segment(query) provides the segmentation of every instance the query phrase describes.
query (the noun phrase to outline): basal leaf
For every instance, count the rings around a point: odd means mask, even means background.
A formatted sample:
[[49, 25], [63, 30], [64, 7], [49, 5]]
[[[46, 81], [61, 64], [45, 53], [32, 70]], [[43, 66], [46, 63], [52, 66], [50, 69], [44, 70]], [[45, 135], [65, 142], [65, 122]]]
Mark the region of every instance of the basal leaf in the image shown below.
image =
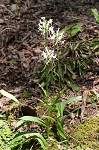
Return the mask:
[[48, 97], [49, 97], [48, 93], [39, 83], [39, 86], [42, 90], [45, 96]]
[[56, 104], [60, 97], [64, 92], [66, 89], [66, 87], [60, 91], [57, 96], [53, 99], [52, 104], [52, 106]]
[[4, 96], [5, 96], [19, 104], [19, 101], [15, 98], [16, 97], [2, 89], [1, 91], [0, 89], [0, 93]]
[[65, 109], [66, 105], [71, 103], [72, 102], [77, 101], [81, 101], [82, 100], [82, 96], [76, 96], [78, 97], [73, 97], [66, 100], [62, 102], [56, 104], [56, 108], [58, 112], [57, 116], [58, 114], [58, 117], [62, 117], [63, 115], [64, 107]]
[[[39, 123], [46, 127], [46, 123], [41, 119], [37, 117], [29, 116], [24, 116], [18, 119], [20, 119], [20, 120], [24, 121], [28, 122], [26, 121], [31, 121]], [[18, 123], [19, 125], [21, 124], [19, 123]]]
[[58, 132], [59, 135], [65, 139], [68, 139], [68, 136], [67, 136], [65, 131], [63, 127], [60, 122], [61, 121], [57, 121], [56, 123]]
[[50, 120], [55, 121], [55, 119], [49, 116], [44, 116], [42, 117]]
[[23, 136], [24, 136], [28, 139], [27, 140], [32, 137], [33, 137], [39, 141], [41, 145], [41, 148], [42, 146], [43, 150], [46, 150], [46, 141], [43, 136], [39, 133], [35, 133], [31, 131], [29, 132], [22, 132], [15, 135], [14, 140], [15, 138], [19, 138]]

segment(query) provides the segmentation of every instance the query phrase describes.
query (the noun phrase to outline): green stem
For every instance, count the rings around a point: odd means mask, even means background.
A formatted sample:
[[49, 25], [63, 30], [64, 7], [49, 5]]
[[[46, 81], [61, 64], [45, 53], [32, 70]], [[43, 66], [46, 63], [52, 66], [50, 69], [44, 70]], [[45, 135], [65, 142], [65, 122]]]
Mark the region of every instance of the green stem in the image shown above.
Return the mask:
[[[59, 55], [59, 51], [58, 42], [56, 46], [57, 46], [57, 51], [58, 63], [58, 70], [60, 66], [60, 62], [59, 59], [60, 59]], [[59, 86], [60, 88], [60, 83], [61, 83], [60, 79], [60, 75], [58, 73], [59, 81]]]

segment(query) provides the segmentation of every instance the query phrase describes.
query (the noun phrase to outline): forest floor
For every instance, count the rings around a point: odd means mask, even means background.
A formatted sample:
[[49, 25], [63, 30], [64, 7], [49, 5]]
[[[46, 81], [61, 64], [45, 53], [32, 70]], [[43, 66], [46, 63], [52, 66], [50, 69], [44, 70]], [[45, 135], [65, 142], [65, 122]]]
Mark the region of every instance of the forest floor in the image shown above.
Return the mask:
[[[82, 33], [78, 35], [82, 38], [86, 36], [90, 37], [91, 33], [94, 37], [97, 33], [99, 38], [99, 24], [96, 24], [93, 16], [90, 9], [94, 6], [86, 6], [86, 10], [82, 9], [82, 10], [62, 9], [61, 6], [50, 5], [47, 1], [41, 2], [40, 0], [36, 5], [31, 1], [19, 1], [16, 3], [1, 0], [0, 5], [0, 89], [3, 89], [12, 94], [26, 106], [23, 115], [33, 115], [30, 110], [28, 106], [35, 107], [37, 116], [41, 116], [42, 112], [39, 108], [38, 99], [43, 99], [43, 95], [41, 91], [34, 81], [35, 76], [34, 75], [40, 64], [39, 59], [40, 56], [44, 47], [44, 43], [38, 31], [38, 27], [39, 21], [41, 17], [45, 17], [48, 19], [52, 18], [54, 26], [62, 29], [64, 27], [69, 24], [84, 23], [84, 28]], [[86, 95], [90, 97], [92, 92], [99, 94], [99, 57], [96, 60], [97, 66], [98, 64], [97, 70], [93, 70], [88, 74], [84, 77], [79, 77], [79, 79], [75, 81], [75, 83], [79, 89], [79, 91], [73, 91], [69, 88], [62, 96], [63, 100], [71, 97], [82, 96]], [[96, 105], [88, 103], [83, 107], [85, 107], [82, 113], [84, 120], [90, 116], [99, 116], [99, 99]], [[65, 120], [66, 124], [66, 132], [70, 132], [72, 124], [76, 122], [76, 123], [81, 121], [81, 116], [76, 113]], [[1, 96], [0, 99], [0, 113], [4, 112], [10, 107], [10, 103], [9, 99]], [[69, 110], [74, 109], [76, 105], [82, 107], [82, 102], [73, 103], [68, 106]], [[99, 3], [96, 4], [97, 10], [99, 7]], [[58, 87], [56, 87], [56, 92], [58, 91]], [[98, 134], [98, 141], [99, 139], [99, 132]], [[98, 120], [99, 122], [99, 117]]]

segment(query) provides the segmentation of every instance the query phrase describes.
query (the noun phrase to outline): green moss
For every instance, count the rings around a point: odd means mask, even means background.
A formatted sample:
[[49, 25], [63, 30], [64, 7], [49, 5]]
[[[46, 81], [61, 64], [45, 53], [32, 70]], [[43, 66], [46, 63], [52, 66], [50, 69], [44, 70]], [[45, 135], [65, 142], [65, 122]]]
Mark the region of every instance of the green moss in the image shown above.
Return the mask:
[[75, 141], [72, 142], [76, 144], [78, 143], [76, 142], [75, 142], [76, 140], [78, 141], [83, 145], [84, 149], [89, 147], [90, 148], [95, 149], [93, 150], [98, 150], [99, 148], [99, 117], [93, 117], [95, 118], [91, 118], [85, 121], [85, 122], [78, 125], [75, 125], [72, 130], [71, 136], [75, 139]]

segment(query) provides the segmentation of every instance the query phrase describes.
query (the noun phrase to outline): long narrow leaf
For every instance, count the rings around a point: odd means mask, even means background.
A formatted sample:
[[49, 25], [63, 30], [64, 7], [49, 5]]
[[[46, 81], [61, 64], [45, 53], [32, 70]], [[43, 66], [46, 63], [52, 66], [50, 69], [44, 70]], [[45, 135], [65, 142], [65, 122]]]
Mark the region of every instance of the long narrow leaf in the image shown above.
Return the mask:
[[92, 8], [94, 9], [91, 9], [95, 19], [98, 24], [99, 22], [99, 14], [96, 8]]
[[42, 90], [45, 96], [48, 97], [49, 97], [48, 93], [39, 83], [39, 86]]
[[65, 139], [68, 139], [68, 136], [67, 136], [65, 131], [60, 122], [59, 121], [55, 122], [57, 123], [57, 126], [58, 134]]
[[0, 93], [4, 96], [5, 96], [19, 104], [19, 101], [15, 98], [16, 97], [2, 89], [1, 91], [0, 89]]
[[71, 31], [71, 35], [72, 37], [76, 35], [80, 30], [81, 32], [81, 29], [83, 24], [79, 23], [81, 24], [78, 24], [72, 27]]
[[21, 127], [25, 122], [24, 120], [19, 120], [21, 121], [18, 121], [16, 128], [17, 129]]
[[78, 97], [73, 97], [66, 100], [62, 102], [56, 104], [56, 108], [58, 112], [57, 115], [57, 117], [62, 117], [63, 116], [63, 112], [66, 105], [71, 103], [72, 102], [77, 101], [81, 101], [82, 100], [82, 96], [76, 96]]
[[15, 141], [15, 138], [22, 138], [20, 137], [24, 136], [28, 137], [27, 140], [32, 137], [33, 137], [39, 141], [41, 145], [41, 148], [42, 146], [43, 150], [46, 150], [46, 141], [43, 136], [39, 133], [35, 133], [31, 131], [32, 132], [22, 132], [15, 135], [14, 139]]
[[42, 148], [44, 149], [42, 150], [46, 150], [46, 144], [43, 142], [42, 141], [40, 138], [36, 138], [39, 142], [40, 143]]
[[[72, 88], [73, 91], [79, 91], [79, 89], [71, 80], [65, 79], [65, 80], [70, 88]], [[68, 70], [70, 71], [69, 67]], [[72, 71], [71, 73], [73, 74]]]
[[52, 106], [56, 104], [60, 97], [64, 92], [66, 89], [66, 87], [60, 91], [57, 96], [53, 99], [52, 104]]
[[[24, 116], [18, 119], [20, 119], [20, 120], [28, 122], [26, 121], [33, 121], [41, 124], [46, 127], [47, 127], [45, 122], [41, 119], [37, 117], [29, 116]], [[20, 121], [19, 120], [18, 125], [20, 125]]]
[[61, 33], [65, 33], [67, 31], [72, 27], [70, 26], [66, 26], [61, 30], [59, 31], [59, 35]]
[[45, 118], [50, 120], [55, 121], [55, 119], [49, 116], [42, 116]]
[[64, 104], [64, 105], [69, 104], [72, 102], [77, 101], [81, 101], [82, 100], [82, 96], [77, 96], [75, 97], [69, 98], [66, 100], [57, 104], [57, 105]]

